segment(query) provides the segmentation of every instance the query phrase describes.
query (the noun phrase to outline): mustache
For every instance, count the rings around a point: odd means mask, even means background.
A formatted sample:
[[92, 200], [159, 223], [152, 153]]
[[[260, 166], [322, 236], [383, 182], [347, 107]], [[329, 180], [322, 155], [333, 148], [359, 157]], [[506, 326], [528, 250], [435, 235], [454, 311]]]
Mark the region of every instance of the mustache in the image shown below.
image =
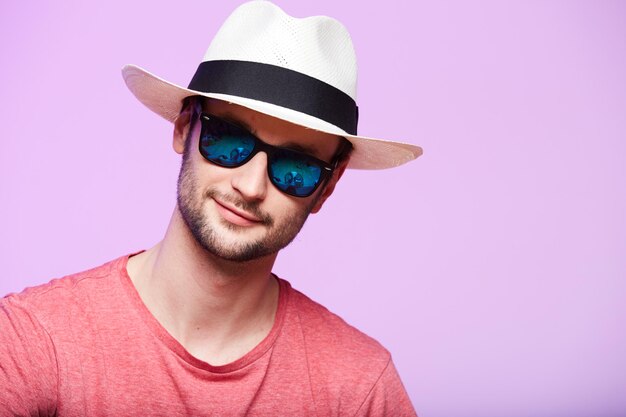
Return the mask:
[[274, 219], [267, 213], [261, 210], [258, 203], [245, 201], [232, 195], [222, 193], [213, 188], [210, 188], [205, 191], [204, 196], [206, 198], [210, 198], [225, 202], [232, 204], [238, 208], [251, 214], [261, 220], [261, 223], [267, 226], [272, 226], [274, 223]]

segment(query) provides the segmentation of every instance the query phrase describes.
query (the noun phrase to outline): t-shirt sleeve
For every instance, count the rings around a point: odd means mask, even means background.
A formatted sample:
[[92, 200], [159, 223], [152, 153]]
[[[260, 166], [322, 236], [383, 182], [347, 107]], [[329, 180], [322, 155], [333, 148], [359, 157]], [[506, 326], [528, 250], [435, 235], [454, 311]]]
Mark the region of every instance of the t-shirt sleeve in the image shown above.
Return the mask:
[[0, 416], [50, 416], [55, 414], [57, 394], [58, 373], [53, 343], [49, 335], [36, 317], [17, 301], [10, 297], [0, 299]]
[[391, 359], [390, 359], [383, 372], [364, 402], [355, 416], [362, 417], [417, 417], [415, 410], [402, 383], [395, 367]]

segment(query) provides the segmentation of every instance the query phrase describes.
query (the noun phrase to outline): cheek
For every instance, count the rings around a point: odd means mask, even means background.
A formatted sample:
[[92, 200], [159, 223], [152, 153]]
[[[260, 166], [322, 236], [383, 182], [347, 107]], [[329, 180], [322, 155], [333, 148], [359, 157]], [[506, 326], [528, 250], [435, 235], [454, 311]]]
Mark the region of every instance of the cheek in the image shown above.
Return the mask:
[[194, 179], [196, 185], [200, 190], [202, 192], [209, 188], [217, 188], [221, 190], [228, 190], [232, 174], [232, 170], [227, 168], [217, 166], [207, 161], [198, 153], [195, 154], [189, 162], [189, 170]]
[[316, 201], [318, 194], [303, 199], [287, 196], [272, 185], [272, 192], [268, 194], [268, 198], [266, 198], [266, 204], [264, 208], [265, 211], [272, 214], [277, 223], [282, 223], [290, 221], [290, 219], [299, 218], [302, 216], [308, 216], [312, 208]]
[[198, 160], [195, 155], [190, 155], [186, 153], [182, 163], [178, 181], [178, 195], [188, 207], [193, 207], [198, 210], [201, 207], [204, 200], [204, 196], [209, 188], [214, 187], [216, 181], [211, 177], [215, 177], [208, 168], [204, 160]]

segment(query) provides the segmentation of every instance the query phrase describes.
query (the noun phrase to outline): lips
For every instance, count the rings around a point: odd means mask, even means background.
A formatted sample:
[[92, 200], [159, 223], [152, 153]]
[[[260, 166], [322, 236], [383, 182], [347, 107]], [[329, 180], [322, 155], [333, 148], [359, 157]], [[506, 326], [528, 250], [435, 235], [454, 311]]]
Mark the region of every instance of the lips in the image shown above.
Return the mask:
[[217, 208], [222, 217], [229, 222], [241, 226], [249, 226], [261, 224], [262, 220], [256, 216], [240, 209], [235, 206], [214, 199]]

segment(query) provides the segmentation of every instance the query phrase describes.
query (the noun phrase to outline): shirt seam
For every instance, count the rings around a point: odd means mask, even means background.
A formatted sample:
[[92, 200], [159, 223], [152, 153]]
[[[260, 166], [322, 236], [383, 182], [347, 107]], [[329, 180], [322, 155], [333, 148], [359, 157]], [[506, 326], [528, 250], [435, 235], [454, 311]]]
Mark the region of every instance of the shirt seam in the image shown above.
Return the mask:
[[388, 360], [388, 361], [378, 377], [368, 392], [365, 396], [361, 404], [353, 416], [357, 416], [360, 412], [368, 399], [372, 393], [375, 387], [376, 387], [387, 370], [392, 361], [391, 356], [390, 354]]
[[[102, 279], [107, 277], [110, 272], [110, 268], [108, 271], [101, 273], [97, 275], [90, 275], [78, 278], [74, 280], [68, 288], [63, 287], [56, 285], [50, 286], [50, 287], [37, 292], [31, 296], [33, 300], [36, 300], [51, 292], [62, 289], [74, 289], [85, 280], [92, 279]], [[14, 296], [21, 301], [23, 297], [21, 294], [15, 294]], [[57, 279], [57, 280], [61, 280], [72, 277], [72, 275], [68, 275]], [[36, 290], [35, 286], [32, 290]]]

